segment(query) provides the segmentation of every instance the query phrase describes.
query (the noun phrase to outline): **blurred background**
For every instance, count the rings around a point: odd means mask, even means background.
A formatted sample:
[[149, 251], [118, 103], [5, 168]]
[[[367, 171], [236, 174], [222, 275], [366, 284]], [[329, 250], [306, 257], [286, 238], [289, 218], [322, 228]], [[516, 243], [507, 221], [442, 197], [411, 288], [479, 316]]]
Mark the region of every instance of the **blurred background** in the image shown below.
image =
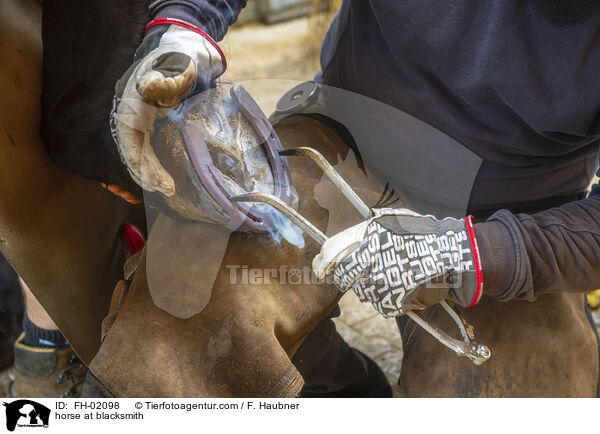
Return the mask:
[[238, 20], [220, 44], [228, 58], [228, 71], [224, 79], [231, 81], [241, 81], [251, 79], [273, 78], [303, 80], [312, 78], [319, 69], [319, 55], [321, 44], [332, 18], [341, 4], [341, 0], [249, 0], [248, 5], [242, 12]]

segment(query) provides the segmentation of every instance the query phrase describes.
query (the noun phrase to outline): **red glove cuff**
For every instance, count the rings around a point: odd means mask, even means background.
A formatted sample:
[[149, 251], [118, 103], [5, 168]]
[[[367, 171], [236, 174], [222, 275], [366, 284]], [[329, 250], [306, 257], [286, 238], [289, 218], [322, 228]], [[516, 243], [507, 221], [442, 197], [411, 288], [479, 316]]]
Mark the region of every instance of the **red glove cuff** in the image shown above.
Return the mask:
[[227, 62], [224, 54], [218, 44], [214, 41], [212, 37], [199, 27], [195, 25], [179, 19], [175, 18], [159, 18], [153, 20], [149, 22], [144, 31], [147, 32], [153, 27], [159, 25], [177, 25], [179, 26], [195, 32], [201, 35], [206, 38], [217, 51], [221, 57], [223, 68], [223, 72], [227, 69]]
[[481, 298], [483, 291], [483, 272], [481, 262], [481, 258], [478, 247], [473, 225], [473, 216], [468, 216], [464, 218], [466, 227], [470, 242], [476, 270], [476, 289], [475, 294], [472, 300], [466, 307], [471, 307], [477, 304]]

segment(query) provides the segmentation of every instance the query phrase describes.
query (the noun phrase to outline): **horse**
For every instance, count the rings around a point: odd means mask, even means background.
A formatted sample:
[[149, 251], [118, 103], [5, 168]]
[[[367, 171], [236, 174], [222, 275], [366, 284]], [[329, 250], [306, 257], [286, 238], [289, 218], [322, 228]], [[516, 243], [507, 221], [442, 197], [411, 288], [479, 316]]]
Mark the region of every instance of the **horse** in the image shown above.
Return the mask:
[[[155, 251], [169, 252], [163, 258], [149, 257], [147, 247], [128, 270], [136, 269], [130, 284], [124, 280], [120, 269], [124, 262], [118, 240], [120, 224], [140, 214], [140, 208], [130, 207], [100, 188], [97, 182], [60, 171], [46, 152], [39, 135], [42, 62], [40, 32], [40, 7], [39, 2], [8, 0], [1, 14], [0, 50], [6, 60], [0, 78], [5, 103], [0, 113], [4, 134], [0, 134], [0, 160], [4, 166], [0, 176], [0, 251], [28, 284], [88, 367], [97, 384], [96, 393], [108, 396], [297, 396], [302, 388], [302, 361], [298, 351], [306, 337], [330, 315], [342, 294], [330, 284], [309, 281], [293, 285], [277, 280], [232, 284], [231, 268], [247, 266], [247, 270], [300, 269], [309, 264], [320, 247], [308, 239], [304, 248], [277, 243], [265, 234], [231, 233], [206, 308], [189, 318], [176, 318], [155, 305], [149, 288], [148, 273], [162, 265], [166, 284], [178, 288], [192, 287], [204, 278], [191, 266], [182, 274], [174, 264], [192, 263], [209, 255], [221, 228], [207, 223], [175, 221], [171, 215], [159, 214], [148, 238]], [[405, 346], [401, 383], [404, 396], [594, 396], [599, 369], [594, 335], [581, 335], [585, 318], [580, 309], [564, 309], [561, 317], [544, 318], [544, 306], [575, 306], [584, 300], [580, 294], [554, 294], [542, 296], [534, 303], [525, 302], [500, 303], [485, 297], [478, 307], [460, 311], [478, 332], [478, 339], [490, 346], [494, 355], [489, 362], [478, 367], [456, 357], [409, 321], [402, 334]], [[351, 154], [350, 147], [333, 128], [317, 119], [295, 115], [278, 123], [275, 128], [285, 148], [311, 145], [332, 161]], [[301, 198], [298, 211], [319, 227], [326, 227], [329, 210], [340, 206], [344, 198], [331, 197], [328, 209], [309, 199], [322, 177], [312, 161], [294, 160], [291, 166], [292, 184]], [[434, 306], [426, 311], [427, 319], [448, 330], [449, 326]], [[529, 316], [538, 320], [538, 327], [523, 329], [518, 319]], [[360, 222], [360, 215], [346, 215], [345, 226]], [[57, 121], [53, 128], [79, 128], [75, 121], [66, 124]], [[376, 203], [377, 190], [372, 198], [363, 198], [370, 204]]]

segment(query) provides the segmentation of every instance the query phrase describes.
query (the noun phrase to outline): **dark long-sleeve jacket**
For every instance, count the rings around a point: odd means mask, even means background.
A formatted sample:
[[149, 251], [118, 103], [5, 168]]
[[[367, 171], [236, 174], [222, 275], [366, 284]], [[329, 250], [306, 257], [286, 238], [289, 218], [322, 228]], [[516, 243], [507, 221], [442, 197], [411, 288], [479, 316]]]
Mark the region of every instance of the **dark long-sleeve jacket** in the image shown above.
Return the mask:
[[564, 2], [556, 0], [453, 0], [441, 2], [435, 0], [401, 1], [346, 1], [325, 42], [322, 57], [324, 81], [375, 98], [406, 111], [451, 136], [483, 159], [470, 197], [469, 211], [479, 217], [491, 216], [486, 222], [475, 225], [484, 271], [484, 292], [500, 299], [533, 299], [540, 293], [562, 291], [583, 291], [600, 288], [600, 197], [595, 189], [590, 197], [581, 200], [597, 164], [600, 133], [600, 82], [596, 77], [600, 69], [600, 5], [591, 1]]
[[200, 27], [208, 33], [214, 39], [218, 41], [223, 38], [229, 26], [234, 23], [243, 7], [247, 5], [247, 0], [158, 0], [150, 2], [148, 10], [151, 19], [164, 17], [181, 19], [196, 25]]

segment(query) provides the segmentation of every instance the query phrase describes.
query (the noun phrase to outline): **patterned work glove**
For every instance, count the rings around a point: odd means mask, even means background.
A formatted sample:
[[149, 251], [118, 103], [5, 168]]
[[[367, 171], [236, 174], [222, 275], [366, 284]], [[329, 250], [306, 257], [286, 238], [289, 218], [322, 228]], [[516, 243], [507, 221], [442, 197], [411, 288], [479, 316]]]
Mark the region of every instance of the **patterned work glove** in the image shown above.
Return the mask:
[[376, 310], [385, 317], [393, 317], [449, 299], [465, 307], [476, 305], [482, 295], [483, 277], [471, 216], [460, 220], [449, 218], [439, 220], [432, 216], [424, 216], [405, 209], [377, 209], [375, 216], [332, 237], [324, 243], [320, 252], [313, 260], [313, 270], [320, 280], [333, 271], [334, 283], [343, 293], [352, 288], [362, 302], [370, 302]]
[[155, 119], [166, 115], [170, 108], [174, 107], [196, 90], [206, 87], [226, 70], [226, 61], [222, 52], [214, 40], [200, 28], [181, 20], [168, 18], [161, 18], [151, 21], [146, 28], [146, 35], [136, 52], [134, 63], [117, 83], [111, 118], [111, 128], [122, 159], [135, 182], [148, 191], [158, 191], [167, 196], [172, 196], [175, 192], [175, 185], [173, 179], [158, 160], [150, 144]]

